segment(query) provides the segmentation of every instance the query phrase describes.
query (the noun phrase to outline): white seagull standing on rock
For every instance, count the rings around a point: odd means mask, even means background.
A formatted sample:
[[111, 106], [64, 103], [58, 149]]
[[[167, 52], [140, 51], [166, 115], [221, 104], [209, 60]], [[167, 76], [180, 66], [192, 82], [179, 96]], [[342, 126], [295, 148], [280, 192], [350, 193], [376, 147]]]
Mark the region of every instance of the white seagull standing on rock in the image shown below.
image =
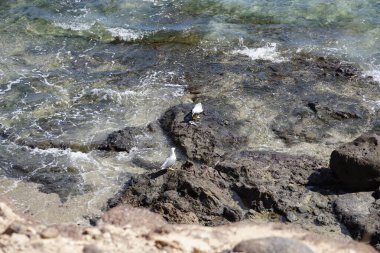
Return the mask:
[[175, 163], [176, 161], [175, 148], [171, 148], [171, 154], [165, 161], [162, 165], [161, 167], [162, 171], [163, 169], [174, 170], [171, 168]]
[[201, 103], [197, 103], [192, 110], [192, 118], [194, 119], [198, 119], [200, 118], [199, 113], [200, 115], [203, 111], [203, 108]]

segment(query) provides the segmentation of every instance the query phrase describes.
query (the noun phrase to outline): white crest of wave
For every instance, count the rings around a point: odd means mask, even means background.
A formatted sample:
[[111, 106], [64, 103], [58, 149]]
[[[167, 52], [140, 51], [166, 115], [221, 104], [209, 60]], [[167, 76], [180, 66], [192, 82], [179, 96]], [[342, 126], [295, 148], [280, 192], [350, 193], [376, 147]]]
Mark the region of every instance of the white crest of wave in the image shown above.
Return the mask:
[[122, 92], [110, 89], [102, 88], [95, 88], [90, 91], [91, 96], [95, 96], [103, 99], [106, 100], [114, 101], [118, 103], [123, 103], [123, 101], [127, 99], [131, 96], [136, 94], [136, 92], [127, 90]]
[[112, 37], [118, 38], [124, 41], [131, 41], [135, 40], [140, 39], [144, 36], [144, 33], [140, 32], [137, 32], [131, 29], [124, 28], [120, 28], [116, 27], [118, 28], [108, 28], [107, 30], [111, 33]]
[[380, 69], [375, 69], [373, 70], [367, 71], [365, 72], [365, 76], [372, 76], [374, 81], [379, 82], [380, 84]]
[[245, 55], [249, 57], [253, 60], [257, 60], [259, 59], [264, 60], [268, 60], [274, 62], [282, 62], [287, 61], [287, 59], [281, 56], [279, 52], [277, 50], [277, 44], [275, 43], [269, 43], [263, 47], [257, 48], [252, 48], [244, 47], [243, 49], [235, 50], [231, 53], [236, 54], [238, 54]]
[[95, 22], [89, 23], [70, 22], [68, 23], [58, 22], [54, 22], [55, 26], [68, 30], [77, 31], [83, 31], [91, 29]]

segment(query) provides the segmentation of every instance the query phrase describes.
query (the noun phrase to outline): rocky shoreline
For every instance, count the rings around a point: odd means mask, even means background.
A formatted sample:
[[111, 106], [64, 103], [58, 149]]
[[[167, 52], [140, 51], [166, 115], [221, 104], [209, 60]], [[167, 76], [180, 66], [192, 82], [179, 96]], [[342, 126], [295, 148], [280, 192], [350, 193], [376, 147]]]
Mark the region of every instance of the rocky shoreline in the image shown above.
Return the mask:
[[[379, 137], [375, 132], [366, 134], [351, 143], [347, 143], [332, 153], [330, 165], [310, 156], [300, 156], [264, 151], [237, 151], [238, 144], [244, 145], [244, 136], [238, 136], [234, 131], [236, 127], [233, 119], [223, 119], [216, 109], [212, 111], [212, 106], [206, 107], [210, 109], [196, 125], [190, 124], [185, 120], [187, 113], [191, 110], [191, 105], [182, 105], [169, 109], [159, 121], [163, 129], [168, 132], [178, 147], [182, 148], [188, 159], [182, 165], [178, 164], [175, 171], [160, 170], [133, 177], [123, 193], [117, 198], [110, 201], [110, 206], [121, 205], [143, 207], [160, 214], [171, 223], [198, 224], [213, 226], [245, 220], [265, 220], [296, 224], [301, 227], [313, 231], [324, 233], [350, 235], [356, 240], [365, 241], [380, 249], [380, 201], [377, 195], [380, 179], [379, 159], [380, 149], [378, 141]], [[344, 172], [348, 168], [354, 171], [350, 174]], [[365, 157], [360, 159], [364, 151]]]
[[[200, 120], [193, 124], [189, 124], [189, 115], [193, 104], [183, 104], [173, 107], [166, 111], [158, 121], [150, 124], [148, 128], [161, 128], [185, 156], [185, 160], [179, 164], [174, 172], [165, 170], [149, 172], [132, 178], [123, 192], [109, 202], [110, 207], [117, 206], [125, 206], [143, 207], [160, 214], [170, 223], [198, 224], [214, 226], [245, 220], [253, 221], [258, 220], [274, 221], [294, 224], [308, 230], [322, 233], [349, 236], [357, 240], [368, 242], [380, 251], [380, 201], [377, 194], [380, 184], [380, 153], [378, 132], [375, 125], [372, 130], [351, 142], [343, 145], [332, 152], [329, 164], [315, 157], [266, 151], [245, 150], [249, 136], [243, 134], [240, 130], [245, 124], [235, 116], [236, 108], [227, 104], [222, 104], [218, 99], [202, 97], [202, 101], [206, 109]], [[296, 142], [318, 142], [327, 137], [328, 129], [335, 128], [342, 131], [358, 131], [358, 127], [371, 126], [379, 113], [373, 114], [353, 101], [335, 98], [337, 103], [333, 105], [330, 95], [306, 99], [304, 108], [297, 107], [274, 119], [272, 127], [273, 132], [290, 145]], [[347, 81], [354, 77], [360, 79], [356, 68], [319, 57], [313, 64], [323, 71], [322, 77], [341, 79], [337, 83]], [[135, 139], [133, 132], [146, 130], [127, 129], [111, 134], [103, 146], [112, 146], [114, 150], [122, 149]], [[272, 71], [279, 73], [285, 66], [281, 65]]]
[[[233, 248], [250, 252], [246, 247], [263, 247], [262, 252], [269, 252], [265, 245], [290, 249], [282, 252], [295, 252], [292, 247], [297, 244], [300, 252], [357, 252], [374, 252], [372, 248], [350, 241], [348, 237], [371, 245], [380, 251], [380, 183], [379, 110], [362, 101], [361, 94], [379, 94], [379, 86], [370, 79], [362, 77], [360, 71], [353, 66], [331, 59], [306, 55], [299, 55], [284, 63], [275, 63], [263, 61], [253, 63], [239, 56], [230, 56], [233, 63], [215, 66], [209, 63], [204, 69], [199, 68], [198, 75], [206, 78], [200, 80], [188, 73], [186, 95], [188, 103], [183, 103], [169, 108], [158, 119], [144, 127], [127, 127], [109, 134], [102, 143], [91, 143], [91, 148], [107, 152], [131, 152], [134, 148], [145, 149], [159, 148], [163, 138], [167, 138], [170, 144], [177, 148], [181, 158], [177, 163], [174, 171], [159, 170], [159, 164], [136, 157], [132, 161], [135, 165], [146, 169], [146, 173], [133, 176], [116, 196], [108, 201], [108, 210], [95, 228], [86, 232], [83, 228], [64, 227], [61, 235], [75, 241], [72, 245], [79, 252], [128, 251], [122, 247], [131, 247], [129, 251], [172, 252], [231, 252]], [[330, 158], [322, 159], [318, 156], [286, 153], [252, 148], [256, 138], [265, 138], [254, 132], [256, 118], [248, 118], [234, 99], [212, 95], [216, 88], [233, 98], [234, 92], [243, 90], [246, 99], [267, 101], [267, 108], [275, 108], [281, 112], [272, 119], [269, 128], [275, 139], [289, 146], [302, 143], [340, 146], [333, 151]], [[64, 192], [49, 179], [55, 176], [48, 171], [43, 174], [35, 173], [31, 181], [42, 184], [48, 193], [54, 192], [64, 196], [72, 194]], [[24, 230], [9, 228], [11, 222], [3, 229], [0, 242], [12, 252], [12, 236]], [[205, 109], [200, 119], [193, 124], [189, 122], [189, 114], [195, 102], [202, 102]], [[348, 143], [330, 143], [336, 133], [348, 136], [361, 136]], [[25, 250], [35, 246], [27, 244], [32, 237], [26, 233], [20, 249]], [[100, 240], [100, 246], [86, 248], [84, 240]], [[72, 179], [74, 186], [81, 176], [76, 173]], [[202, 240], [192, 230], [206, 233]], [[38, 232], [37, 241], [47, 236]], [[110, 228], [108, 224], [113, 224], [114, 233], [104, 228]], [[142, 207], [160, 215], [137, 209]], [[49, 246], [42, 243], [41, 250], [47, 250]], [[261, 240], [237, 243], [242, 241], [257, 238]], [[333, 242], [329, 240], [330, 236], [340, 238]], [[345, 92], [358, 96], [344, 96]], [[218, 238], [215, 242], [204, 238]], [[282, 233], [291, 235], [277, 238]], [[248, 61], [239, 65], [237, 60]], [[296, 240], [283, 241], [284, 237]], [[190, 240], [190, 244], [181, 243], [185, 240]], [[298, 232], [293, 236], [293, 226]], [[173, 224], [193, 224], [189, 225], [166, 225]], [[70, 237], [79, 234], [77, 239]], [[276, 222], [265, 225], [261, 223]]]

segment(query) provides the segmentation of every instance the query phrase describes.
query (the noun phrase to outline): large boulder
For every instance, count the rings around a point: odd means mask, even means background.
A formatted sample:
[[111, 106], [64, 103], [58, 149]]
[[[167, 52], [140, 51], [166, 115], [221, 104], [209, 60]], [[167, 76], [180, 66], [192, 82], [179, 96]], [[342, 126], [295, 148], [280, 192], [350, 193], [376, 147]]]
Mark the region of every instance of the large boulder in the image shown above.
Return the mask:
[[247, 143], [247, 138], [238, 134], [239, 122], [233, 117], [234, 113], [234, 108], [229, 108], [232, 106], [218, 104], [218, 101], [204, 102], [204, 112], [199, 121], [191, 122], [191, 111], [194, 105], [192, 104], [184, 104], [173, 107], [166, 111], [160, 120], [161, 125], [165, 131], [167, 131], [174, 142], [181, 146], [189, 158], [193, 160], [199, 160], [209, 164], [213, 164], [220, 160], [223, 155], [232, 150], [237, 150], [243, 147]]
[[330, 167], [336, 175], [344, 184], [347, 189], [351, 191], [359, 191], [374, 190], [380, 186], [380, 136], [375, 133], [366, 133], [356, 139], [352, 142], [343, 145], [332, 152], [330, 160]]

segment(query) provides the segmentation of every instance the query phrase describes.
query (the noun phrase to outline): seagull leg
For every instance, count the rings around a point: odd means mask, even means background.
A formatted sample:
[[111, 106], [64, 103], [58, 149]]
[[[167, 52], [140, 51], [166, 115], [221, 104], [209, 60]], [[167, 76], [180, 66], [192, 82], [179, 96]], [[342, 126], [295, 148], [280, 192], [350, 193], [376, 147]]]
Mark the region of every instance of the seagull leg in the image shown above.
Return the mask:
[[169, 171], [173, 171], [176, 170], [172, 167], [169, 167], [168, 170]]

